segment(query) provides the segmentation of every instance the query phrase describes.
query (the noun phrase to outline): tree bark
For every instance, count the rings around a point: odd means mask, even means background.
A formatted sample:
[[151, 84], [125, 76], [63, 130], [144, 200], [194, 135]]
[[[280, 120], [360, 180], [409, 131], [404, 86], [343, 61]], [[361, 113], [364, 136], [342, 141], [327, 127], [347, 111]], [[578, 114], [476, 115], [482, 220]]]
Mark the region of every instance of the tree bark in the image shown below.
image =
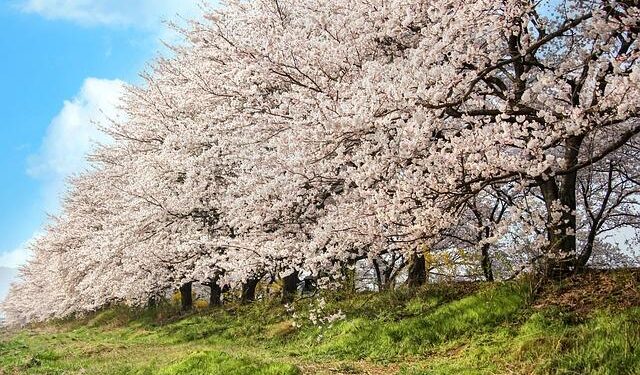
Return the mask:
[[[562, 252], [569, 257], [563, 268], [568, 268], [572, 266], [571, 258], [575, 260], [577, 248], [576, 238], [577, 222], [576, 216], [577, 202], [576, 196], [578, 171], [576, 170], [564, 176], [560, 188], [560, 202], [567, 208], [569, 212], [564, 213], [562, 219]], [[566, 141], [565, 152], [565, 156], [566, 164], [570, 167], [576, 166], [578, 162], [579, 151], [583, 141], [584, 136], [575, 136], [570, 138]]]
[[376, 278], [376, 282], [378, 289], [379, 292], [384, 290], [384, 285], [382, 273], [380, 269], [379, 265], [376, 259], [372, 261], [375, 273]]
[[210, 286], [210, 290], [209, 307], [214, 307], [221, 306], [222, 304], [222, 289], [217, 282], [212, 281], [209, 286]]
[[241, 302], [242, 304], [246, 304], [255, 301], [256, 288], [260, 279], [254, 278], [248, 280], [242, 285]]
[[[545, 263], [542, 272], [551, 277], [562, 277], [570, 273], [572, 268], [575, 264], [576, 252], [576, 218], [575, 214], [576, 206], [576, 188], [577, 172], [566, 175], [562, 179], [562, 183], [559, 187], [557, 181], [552, 177], [545, 181], [541, 182], [540, 186], [547, 211], [547, 235], [549, 242], [549, 247], [545, 256]], [[583, 139], [574, 137], [567, 140], [565, 158], [569, 166], [577, 165], [577, 152]], [[564, 207], [559, 221], [553, 221], [552, 216], [554, 203], [559, 203]]]
[[407, 283], [408, 287], [417, 287], [421, 286], [425, 284], [427, 279], [426, 270], [426, 263], [424, 255], [421, 253], [414, 253], [409, 260]]
[[[591, 220], [589, 231], [584, 249], [583, 250], [576, 260], [576, 271], [581, 271], [585, 269], [588, 262], [592, 255], [595, 241], [601, 226], [603, 222], [603, 218], [613, 191], [613, 178], [614, 166], [613, 161], [610, 161], [608, 166], [607, 187], [599, 208], [595, 214], [588, 211], [588, 215], [590, 216]], [[588, 209], [588, 199], [586, 191], [584, 194], [585, 205]]]
[[307, 277], [303, 280], [302, 293], [303, 297], [305, 295], [312, 294], [315, 292], [316, 288], [315, 283], [315, 279], [311, 277]]
[[282, 297], [282, 303], [289, 303], [293, 301], [297, 290], [297, 286], [299, 282], [299, 275], [298, 271], [294, 271], [293, 273], [283, 278]]
[[493, 282], [494, 280], [491, 259], [489, 251], [490, 245], [486, 244], [481, 247], [481, 264], [483, 273], [486, 281]]
[[193, 307], [192, 288], [192, 282], [189, 282], [184, 284], [180, 287], [181, 303], [181, 307], [183, 311], [187, 311], [192, 309]]

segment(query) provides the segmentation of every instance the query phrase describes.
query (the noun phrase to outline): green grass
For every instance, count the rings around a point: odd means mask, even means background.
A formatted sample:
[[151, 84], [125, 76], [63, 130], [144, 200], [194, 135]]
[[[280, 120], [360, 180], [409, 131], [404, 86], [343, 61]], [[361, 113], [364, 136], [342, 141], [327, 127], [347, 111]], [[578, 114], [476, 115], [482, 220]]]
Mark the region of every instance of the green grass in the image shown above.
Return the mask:
[[[635, 303], [617, 301], [605, 294], [588, 310], [562, 305], [542, 304], [532, 298], [525, 282], [502, 284], [477, 284], [433, 285], [417, 290], [404, 289], [378, 294], [331, 294], [324, 296], [327, 303], [323, 313], [329, 315], [340, 310], [346, 313], [346, 319], [321, 326], [313, 325], [307, 318], [318, 303], [308, 298], [295, 303], [296, 318], [276, 302], [264, 301], [248, 306], [232, 306], [224, 309], [208, 310], [180, 317], [175, 308], [168, 306], [142, 311], [116, 307], [79, 319], [56, 322], [6, 334], [0, 340], [0, 374], [256, 374], [261, 375], [328, 374], [402, 374], [406, 375], [451, 374], [640, 374], [640, 306]], [[638, 288], [638, 278], [623, 278], [618, 288]], [[574, 285], [572, 290], [584, 290], [583, 286]], [[554, 289], [559, 294], [567, 287]]]
[[[525, 303], [525, 288], [506, 285], [500, 287], [487, 289], [455, 301], [439, 304], [426, 299], [426, 305], [413, 316], [409, 316], [397, 321], [392, 318], [356, 318], [341, 322], [326, 330], [320, 344], [313, 352], [335, 356], [343, 359], [352, 358], [366, 358], [376, 360], [391, 360], [407, 354], [423, 354], [446, 344], [474, 334], [493, 330], [504, 322], [515, 319]], [[408, 305], [409, 309], [415, 309], [418, 301], [410, 300]]]
[[257, 362], [253, 359], [232, 357], [228, 354], [216, 351], [209, 351], [205, 352], [196, 352], [191, 354], [179, 362], [166, 368], [159, 372], [160, 375], [198, 375], [221, 374], [254, 375], [296, 375], [300, 373], [299, 369], [291, 364], [273, 363], [264, 364], [266, 363]]

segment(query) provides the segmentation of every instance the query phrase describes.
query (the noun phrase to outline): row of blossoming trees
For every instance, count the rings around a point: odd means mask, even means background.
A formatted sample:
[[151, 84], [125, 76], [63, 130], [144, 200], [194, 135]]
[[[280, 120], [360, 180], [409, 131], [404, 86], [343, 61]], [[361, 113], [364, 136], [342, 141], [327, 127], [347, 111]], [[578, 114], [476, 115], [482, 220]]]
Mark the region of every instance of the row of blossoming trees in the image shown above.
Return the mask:
[[569, 0], [565, 1], [495, 0], [236, 0], [192, 23], [170, 58], [159, 59], [144, 77], [146, 84], [128, 89], [123, 107], [126, 117], [105, 127], [115, 141], [96, 150], [90, 171], [73, 178], [60, 215], [51, 221], [44, 235], [32, 245], [33, 256], [3, 306], [10, 322], [29, 322], [94, 310], [113, 303], [145, 305], [180, 288], [187, 308], [193, 282], [211, 287], [211, 304], [219, 304], [224, 293], [236, 293], [247, 302], [256, 297], [256, 286], [282, 279], [283, 298], [290, 299], [299, 281], [345, 280], [367, 267], [380, 289], [391, 287], [401, 278], [413, 286], [426, 282], [430, 273], [478, 279], [512, 278], [522, 270], [552, 277], [578, 271], [589, 264], [612, 266], [630, 256], [609, 240], [640, 226], [638, 193], [640, 189], [640, 44], [640, 6], [637, 0]]

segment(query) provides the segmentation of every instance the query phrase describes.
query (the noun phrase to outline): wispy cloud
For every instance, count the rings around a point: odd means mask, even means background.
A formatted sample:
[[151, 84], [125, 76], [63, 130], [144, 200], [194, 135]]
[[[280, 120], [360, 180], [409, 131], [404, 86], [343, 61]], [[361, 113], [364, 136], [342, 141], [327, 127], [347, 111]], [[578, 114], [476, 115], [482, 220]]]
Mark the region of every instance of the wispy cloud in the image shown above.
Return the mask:
[[[107, 141], [107, 137], [98, 130], [98, 124], [109, 118], [119, 117], [118, 100], [122, 93], [124, 82], [117, 80], [87, 78], [76, 96], [64, 102], [59, 113], [50, 123], [45, 136], [37, 152], [29, 157], [27, 174], [40, 181], [43, 196], [42, 209], [50, 214], [58, 212], [67, 177], [86, 168], [86, 155], [90, 153], [95, 144]], [[201, 12], [201, 3], [216, 4], [218, 0], [10, 0], [20, 11], [48, 19], [69, 22], [84, 26], [125, 27], [144, 29], [147, 34], [165, 41], [172, 41], [180, 38], [174, 32], [162, 26], [164, 20], [176, 20], [177, 14], [185, 19], [196, 18]], [[4, 252], [0, 251], [0, 266], [15, 267], [25, 264], [29, 254], [27, 243], [12, 251]], [[158, 44], [150, 43], [140, 48], [161, 48]], [[113, 45], [105, 53], [109, 55]]]
[[14, 269], [18, 268], [26, 263], [29, 258], [31, 254], [30, 250], [28, 249], [29, 243], [35, 239], [35, 235], [32, 239], [26, 242], [17, 248], [11, 251], [4, 253], [0, 254], [0, 267], [12, 268]]
[[[6, 268], [0, 265], [0, 304], [6, 296], [9, 290], [11, 283], [15, 281], [18, 275], [18, 271], [13, 268]], [[2, 313], [0, 310], [0, 319], [2, 315]]]
[[[0, 253], [0, 303], [5, 298], [9, 290], [11, 283], [15, 281], [18, 275], [18, 270], [21, 266], [25, 265], [31, 256], [31, 252], [29, 248], [30, 243], [36, 239], [41, 234], [37, 233], [29, 240], [24, 243], [14, 250], [3, 253]], [[2, 313], [0, 309], [0, 318], [2, 317]]]
[[182, 17], [189, 18], [198, 14], [200, 1], [191, 0], [69, 0], [24, 0], [18, 6], [23, 12], [37, 14], [49, 19], [70, 21], [85, 25], [119, 25], [152, 28], [157, 26], [162, 19], [173, 19], [177, 13]]
[[27, 173], [31, 176], [42, 181], [45, 204], [45, 210], [51, 213], [57, 211], [59, 199], [64, 190], [65, 181], [69, 175], [82, 171], [86, 166], [86, 156], [96, 144], [108, 141], [108, 137], [99, 130], [99, 124], [120, 117], [120, 112], [118, 108], [119, 100], [123, 92], [124, 82], [117, 80], [111, 80], [92, 78], [87, 78], [78, 94], [72, 99], [64, 102], [62, 109], [50, 124], [37, 154], [31, 155], [29, 160]]
[[[42, 183], [43, 209], [51, 214], [58, 211], [61, 197], [65, 189], [65, 182], [68, 177], [85, 169], [87, 164], [86, 157], [97, 143], [108, 142], [108, 137], [99, 130], [99, 125], [110, 119], [120, 118], [119, 102], [124, 88], [124, 82], [117, 80], [86, 78], [78, 94], [73, 98], [64, 102], [60, 111], [51, 122], [43, 139], [38, 152], [29, 157], [27, 173]], [[31, 238], [17, 248], [8, 252], [0, 253], [0, 267], [17, 268], [26, 263], [30, 256], [29, 244], [37, 238], [41, 233], [37, 231]]]

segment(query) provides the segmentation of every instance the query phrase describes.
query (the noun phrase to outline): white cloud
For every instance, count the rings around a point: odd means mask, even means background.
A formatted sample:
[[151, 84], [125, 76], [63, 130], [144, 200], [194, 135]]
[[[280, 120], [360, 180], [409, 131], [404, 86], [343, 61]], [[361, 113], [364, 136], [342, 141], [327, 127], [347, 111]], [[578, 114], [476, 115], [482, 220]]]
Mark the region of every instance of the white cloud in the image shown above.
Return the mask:
[[[56, 212], [59, 206], [59, 199], [64, 190], [66, 178], [72, 174], [82, 171], [86, 166], [86, 156], [97, 142], [108, 142], [108, 137], [100, 131], [98, 125], [110, 118], [116, 118], [120, 116], [118, 106], [120, 98], [123, 92], [124, 82], [117, 80], [111, 80], [87, 78], [79, 92], [73, 99], [65, 101], [60, 112], [51, 122], [37, 154], [31, 155], [29, 159], [27, 173], [31, 176], [43, 182], [42, 192], [44, 196], [43, 209], [51, 213]], [[32, 238], [17, 248], [11, 251], [0, 253], [0, 267], [16, 268], [26, 263], [30, 255], [29, 244], [41, 233], [35, 233]]]
[[30, 256], [30, 251], [28, 250], [28, 246], [29, 240], [28, 242], [15, 249], [15, 250], [0, 254], [0, 267], [12, 268], [14, 269], [18, 268], [26, 263]]
[[[0, 304], [4, 300], [10, 288], [11, 283], [15, 281], [18, 275], [18, 271], [13, 268], [7, 268], [0, 265]], [[2, 319], [2, 312], [0, 309], [0, 326]]]
[[[21, 266], [25, 265], [30, 258], [32, 254], [31, 250], [29, 248], [31, 243], [37, 239], [41, 234], [40, 232], [36, 232], [30, 239], [15, 249], [4, 253], [0, 253], [0, 303], [3, 301], [10, 289], [10, 285], [18, 279], [18, 271]], [[0, 310], [0, 327], [2, 324], [2, 310]]]
[[27, 173], [43, 182], [43, 192], [45, 196], [45, 210], [52, 213], [57, 210], [59, 198], [64, 189], [65, 181], [68, 176], [81, 171], [86, 167], [86, 156], [96, 144], [108, 141], [108, 137], [99, 130], [99, 124], [120, 116], [118, 106], [120, 98], [123, 92], [124, 82], [117, 80], [111, 80], [88, 78], [75, 98], [65, 101], [60, 113], [53, 119], [48, 128], [38, 153], [30, 157]]
[[157, 27], [160, 21], [167, 19], [174, 19], [176, 14], [188, 18], [198, 15], [200, 1], [194, 0], [25, 0], [19, 5], [23, 12], [38, 14], [46, 18], [70, 21], [86, 25], [127, 25], [150, 28]]
[[[51, 122], [37, 154], [31, 155], [29, 159], [27, 173], [42, 182], [43, 208], [46, 212], [54, 213], [58, 210], [60, 197], [64, 191], [67, 177], [86, 168], [86, 156], [97, 143], [108, 142], [108, 137], [99, 130], [99, 124], [110, 119], [115, 119], [121, 116], [118, 106], [124, 87], [124, 81], [92, 78], [86, 78], [78, 94], [73, 98], [64, 102], [61, 110]], [[0, 252], [0, 267], [17, 268], [26, 263], [30, 255], [29, 244], [37, 238], [41, 233], [37, 232], [30, 239], [14, 250], [6, 252]]]

